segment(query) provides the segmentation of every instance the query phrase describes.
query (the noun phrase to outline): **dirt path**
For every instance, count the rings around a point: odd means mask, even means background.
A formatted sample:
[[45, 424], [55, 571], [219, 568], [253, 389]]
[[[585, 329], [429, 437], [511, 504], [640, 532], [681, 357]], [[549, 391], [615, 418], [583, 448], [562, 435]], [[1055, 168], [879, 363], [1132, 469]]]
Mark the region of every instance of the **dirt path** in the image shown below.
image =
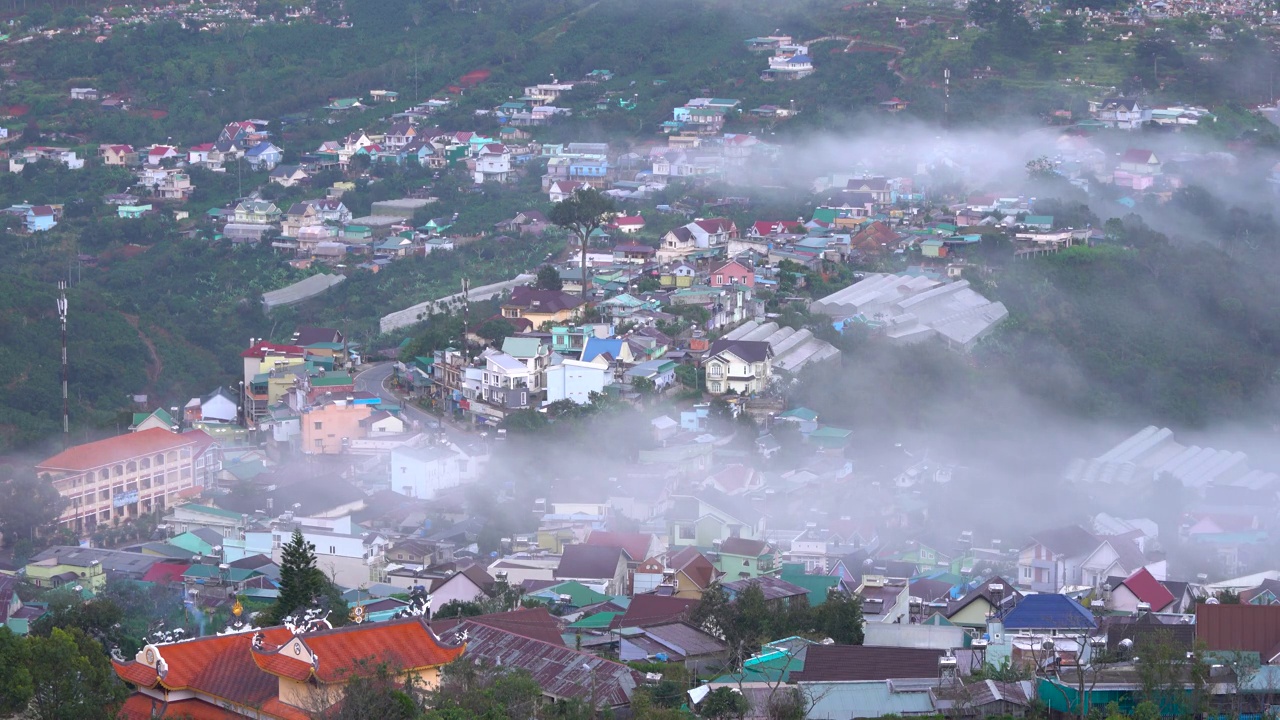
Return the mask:
[[132, 315], [122, 314], [126, 320], [136, 331], [140, 340], [146, 348], [151, 358], [147, 365], [146, 373], [148, 380], [148, 392], [154, 389], [163, 370], [163, 363], [153, 342], [140, 328], [139, 317]]

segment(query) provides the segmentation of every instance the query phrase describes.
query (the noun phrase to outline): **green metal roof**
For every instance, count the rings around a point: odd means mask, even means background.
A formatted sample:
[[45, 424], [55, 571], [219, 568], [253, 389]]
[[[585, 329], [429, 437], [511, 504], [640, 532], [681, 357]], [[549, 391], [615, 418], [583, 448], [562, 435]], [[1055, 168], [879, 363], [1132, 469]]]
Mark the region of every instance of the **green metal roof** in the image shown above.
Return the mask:
[[804, 421], [816, 421], [818, 414], [814, 411], [806, 407], [797, 407], [779, 414], [777, 418], [795, 418]]
[[541, 597], [553, 602], [559, 595], [566, 595], [570, 597], [570, 604], [577, 607], [584, 607], [608, 601], [610, 596], [597, 592], [586, 586], [576, 581], [568, 581], [544, 589], [533, 594], [536, 597]]
[[313, 387], [331, 387], [338, 386], [351, 385], [355, 382], [352, 377], [348, 375], [331, 375], [333, 376], [315, 377], [310, 380]]
[[599, 612], [570, 624], [566, 627], [580, 629], [604, 629], [608, 628], [614, 618], [624, 613], [618, 612]]
[[180, 505], [178, 509], [201, 513], [238, 520], [242, 518], [242, 514], [222, 509], [191, 503]]
[[506, 353], [517, 358], [522, 358], [537, 357], [540, 353], [541, 347], [541, 341], [537, 338], [511, 337], [506, 337], [502, 344], [502, 352]]
[[[197, 564], [190, 567], [183, 574], [183, 578], [207, 578], [218, 579], [224, 577], [223, 572], [217, 565]], [[241, 582], [262, 573], [255, 569], [251, 569], [231, 567], [225, 571], [225, 577], [231, 582]]]

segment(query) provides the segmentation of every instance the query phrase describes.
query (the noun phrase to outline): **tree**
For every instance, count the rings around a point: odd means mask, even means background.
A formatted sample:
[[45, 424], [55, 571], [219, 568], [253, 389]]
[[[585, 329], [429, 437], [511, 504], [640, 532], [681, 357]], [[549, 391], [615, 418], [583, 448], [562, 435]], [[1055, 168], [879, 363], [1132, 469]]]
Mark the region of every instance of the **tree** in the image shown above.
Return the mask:
[[770, 612], [765, 602], [763, 592], [757, 583], [751, 583], [731, 601], [723, 586], [714, 585], [705, 592], [691, 615], [691, 620], [705, 630], [721, 638], [728, 648], [728, 666], [735, 670], [755, 652], [770, 628]]
[[557, 269], [549, 263], [540, 267], [537, 273], [536, 282], [536, 287], [545, 290], [554, 290], [558, 291], [563, 289], [563, 282]]
[[861, 600], [858, 596], [843, 592], [834, 592], [829, 594], [826, 600], [816, 611], [821, 631], [838, 644], [861, 645], [864, 641], [863, 618]]
[[696, 710], [698, 716], [710, 720], [728, 720], [744, 717], [749, 709], [749, 704], [745, 696], [736, 689], [722, 686], [710, 692], [697, 706]]
[[[279, 625], [285, 618], [312, 607], [326, 593], [328, 581], [316, 565], [315, 546], [307, 542], [299, 529], [295, 529], [289, 542], [282, 549], [279, 595], [273, 607], [265, 613], [259, 625]], [[330, 617], [331, 623], [336, 618]]]
[[15, 714], [27, 707], [34, 692], [32, 677], [27, 667], [27, 649], [25, 640], [15, 635], [8, 627], [0, 626], [0, 666], [6, 669], [0, 676], [0, 716], [7, 716]]
[[67, 503], [49, 481], [41, 479], [31, 470], [14, 471], [10, 469], [7, 478], [0, 483], [0, 531], [4, 536], [5, 543], [10, 545], [19, 540], [34, 541], [41, 531], [52, 527]]
[[78, 629], [54, 629], [49, 637], [32, 637], [27, 640], [27, 666], [34, 688], [29, 715], [36, 720], [106, 720], [116, 717], [116, 711], [129, 692], [115, 674], [101, 645]]
[[593, 188], [578, 189], [572, 196], [554, 205], [549, 216], [551, 222], [573, 234], [580, 243], [580, 254], [583, 277], [582, 297], [585, 303], [589, 293], [590, 277], [587, 263], [588, 241], [592, 233], [604, 224], [616, 210], [613, 200]]
[[509, 321], [502, 318], [495, 318], [487, 321], [478, 327], [475, 331], [477, 335], [486, 339], [492, 344], [496, 345], [503, 339], [516, 333], [516, 327]]
[[475, 602], [458, 600], [455, 599], [448, 602], [432, 613], [432, 617], [437, 618], [455, 618], [472, 617], [484, 614], [484, 610], [479, 603]]

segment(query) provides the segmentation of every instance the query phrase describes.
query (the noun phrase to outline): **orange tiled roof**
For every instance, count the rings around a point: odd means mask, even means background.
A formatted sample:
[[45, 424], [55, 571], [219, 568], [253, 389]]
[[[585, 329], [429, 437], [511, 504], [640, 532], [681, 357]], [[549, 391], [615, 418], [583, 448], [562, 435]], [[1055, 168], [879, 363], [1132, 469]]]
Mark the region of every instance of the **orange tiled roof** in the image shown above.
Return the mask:
[[450, 662], [462, 654], [464, 646], [449, 646], [440, 641], [421, 618], [352, 626], [302, 635], [302, 641], [311, 652], [322, 660], [318, 669], [283, 656], [278, 651], [252, 652], [254, 661], [263, 671], [304, 681], [313, 674], [321, 683], [347, 682], [363, 661], [370, 670], [382, 664], [408, 671], [440, 666]]
[[83, 471], [142, 456], [196, 444], [196, 440], [162, 428], [153, 428], [142, 431], [105, 439], [73, 447], [45, 460], [36, 467], [37, 471], [59, 470], [66, 471]]
[[[126, 682], [145, 687], [161, 686], [170, 690], [193, 689], [242, 705], [255, 706], [276, 695], [279, 682], [272, 676], [261, 672], [253, 662], [251, 651], [251, 632], [231, 635], [206, 637], [159, 646], [159, 653], [169, 668], [166, 677], [161, 681], [154, 669], [135, 660], [124, 663], [112, 661], [115, 671]], [[284, 627], [265, 629], [266, 641], [274, 644], [285, 642], [292, 636]]]

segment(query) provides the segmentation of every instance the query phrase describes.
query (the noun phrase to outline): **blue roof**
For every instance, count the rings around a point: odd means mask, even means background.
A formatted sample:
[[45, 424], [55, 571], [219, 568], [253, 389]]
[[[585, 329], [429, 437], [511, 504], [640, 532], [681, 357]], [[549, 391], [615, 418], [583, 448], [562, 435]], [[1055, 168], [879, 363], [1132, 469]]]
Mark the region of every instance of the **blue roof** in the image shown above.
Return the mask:
[[609, 353], [614, 359], [618, 358], [625, 341], [619, 338], [596, 338], [592, 337], [588, 338], [580, 358], [583, 361], [590, 361], [602, 354]]
[[252, 147], [245, 152], [245, 157], [255, 157], [269, 150], [274, 150], [278, 151], [279, 149], [269, 142], [263, 142]]
[[1013, 631], [1027, 629], [1096, 629], [1096, 622], [1092, 614], [1078, 602], [1068, 596], [1059, 594], [1032, 594], [1022, 598], [1014, 608], [1007, 613], [1004, 619], [1005, 630]]

